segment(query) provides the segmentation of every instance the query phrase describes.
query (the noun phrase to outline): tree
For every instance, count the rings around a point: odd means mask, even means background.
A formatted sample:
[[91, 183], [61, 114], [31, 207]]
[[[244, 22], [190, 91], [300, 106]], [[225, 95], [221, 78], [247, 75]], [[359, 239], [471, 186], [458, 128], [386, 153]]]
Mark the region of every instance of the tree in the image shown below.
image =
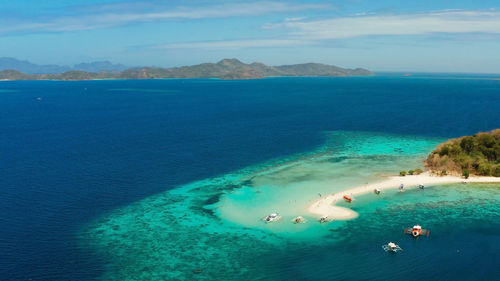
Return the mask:
[[485, 176], [486, 176], [490, 175], [491, 171], [491, 167], [488, 163], [484, 163], [484, 162], [478, 165], [477, 171], [478, 171], [480, 175]]
[[472, 152], [472, 151], [474, 148], [474, 137], [470, 136], [466, 136], [460, 141], [460, 145], [462, 149], [468, 153]]
[[466, 179], [468, 179], [470, 174], [470, 171], [466, 169], [464, 169], [462, 173], [462, 176]]
[[492, 171], [491, 175], [495, 177], [500, 177], [500, 165], [495, 166], [492, 170]]
[[415, 171], [416, 174], [418, 175], [424, 172], [423, 171], [423, 170], [419, 168], [418, 167]]
[[483, 146], [487, 146], [485, 147], [491, 148], [495, 145], [496, 141], [494, 136], [486, 133], [483, 133], [478, 136], [479, 143]]
[[406, 171], [400, 171], [400, 176], [406, 176]]
[[414, 175], [415, 170], [414, 172], [414, 170], [409, 170], [408, 173], [410, 175]]
[[447, 171], [446, 170], [442, 170], [441, 173], [442, 176], [446, 176], [447, 175]]

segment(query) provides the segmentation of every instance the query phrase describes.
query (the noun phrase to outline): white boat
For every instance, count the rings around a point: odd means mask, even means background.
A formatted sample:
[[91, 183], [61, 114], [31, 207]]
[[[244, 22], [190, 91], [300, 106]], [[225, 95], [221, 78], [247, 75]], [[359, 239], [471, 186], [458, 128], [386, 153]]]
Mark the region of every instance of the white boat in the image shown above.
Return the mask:
[[329, 215], [324, 215], [326, 216], [323, 216], [319, 219], [320, 223], [324, 223], [332, 221], [334, 219], [331, 219], [327, 216]]
[[379, 193], [380, 195], [381, 191], [379, 188], [375, 188], [374, 191], [374, 193], [378, 195]]
[[420, 189], [424, 189], [425, 187], [423, 184], [419, 184], [418, 187]]
[[404, 192], [404, 184], [400, 184], [399, 188], [400, 192]]
[[302, 223], [306, 223], [307, 221], [306, 219], [301, 216], [298, 216], [293, 219], [292, 220], [293, 223], [297, 224]]
[[263, 220], [267, 223], [273, 222], [277, 221], [281, 219], [281, 216], [277, 213], [273, 213], [263, 218]]
[[387, 252], [395, 252], [402, 251], [402, 248], [396, 244], [392, 242], [390, 242], [387, 244], [382, 246], [383, 249]]

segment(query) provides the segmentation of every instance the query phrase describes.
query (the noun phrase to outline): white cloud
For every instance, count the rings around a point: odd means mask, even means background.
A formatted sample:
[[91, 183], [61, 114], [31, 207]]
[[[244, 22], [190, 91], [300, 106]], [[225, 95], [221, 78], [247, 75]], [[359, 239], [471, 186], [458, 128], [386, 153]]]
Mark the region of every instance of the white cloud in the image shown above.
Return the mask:
[[29, 22], [13, 22], [0, 26], [0, 32], [54, 32], [65, 31], [86, 30], [110, 27], [139, 22], [147, 22], [171, 20], [183, 20], [209, 18], [220, 18], [250, 16], [254, 16], [266, 14], [289, 12], [316, 9], [323, 9], [327, 6], [319, 4], [302, 4], [281, 2], [265, 1], [249, 3], [224, 4], [196, 7], [178, 7], [167, 9], [163, 8], [156, 11], [142, 12], [127, 11], [86, 14], [79, 16], [64, 16]]
[[318, 40], [350, 38], [364, 36], [391, 35], [418, 35], [436, 33], [500, 33], [500, 12], [494, 11], [444, 11], [421, 14], [387, 15], [376, 15], [345, 17], [312, 21], [301, 21], [285, 22], [280, 25], [290, 30], [290, 35], [297, 38]]
[[473, 33], [490, 34], [500, 34], [500, 11], [464, 11], [448, 10], [444, 11], [418, 14], [388, 15], [378, 15], [366, 14], [355, 16], [311, 21], [307, 21], [303, 18], [286, 18], [283, 22], [263, 25], [262, 29], [282, 29], [284, 33], [282, 39], [264, 39], [232, 40], [172, 43], [153, 47], [154, 48], [186, 48], [219, 49], [253, 48], [262, 47], [278, 47], [297, 46], [321, 44], [322, 41], [367, 36], [410, 35], [419, 35], [436, 33], [457, 34]]

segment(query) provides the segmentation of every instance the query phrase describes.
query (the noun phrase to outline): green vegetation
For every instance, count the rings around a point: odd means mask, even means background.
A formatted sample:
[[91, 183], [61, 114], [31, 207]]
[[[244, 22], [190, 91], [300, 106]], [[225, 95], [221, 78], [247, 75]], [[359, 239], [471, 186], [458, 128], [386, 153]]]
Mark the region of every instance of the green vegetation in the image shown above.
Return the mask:
[[448, 140], [448, 141], [439, 145], [429, 156], [426, 161], [426, 165], [430, 170], [444, 172], [459, 174], [467, 178], [472, 174], [484, 176], [491, 176], [500, 177], [500, 128], [489, 132], [484, 132], [478, 133], [472, 136], [466, 136], [455, 139]]
[[408, 173], [410, 175], [414, 175], [415, 171], [413, 170], [409, 170]]
[[406, 171], [400, 171], [399, 175], [400, 173], [400, 176], [406, 176]]
[[174, 78], [209, 78], [232, 79], [254, 79], [267, 77], [288, 76], [368, 76], [374, 74], [366, 69], [359, 68], [353, 69], [346, 69], [335, 66], [315, 63], [309, 63], [293, 65], [275, 66], [268, 66], [261, 63], [256, 63], [246, 64], [236, 59], [224, 59], [216, 63], [205, 63], [197, 65], [170, 68], [146, 67], [128, 69], [122, 72], [101, 72], [69, 71], [57, 74], [27, 74], [14, 70], [8, 70], [0, 71], [0, 80], [80, 80], [103, 79], [151, 79]]
[[470, 171], [466, 169], [463, 169], [462, 174], [462, 175], [465, 179], [469, 178], [470, 174]]
[[424, 172], [423, 171], [421, 168], [417, 168], [416, 170], [415, 168], [415, 174], [417, 175], [419, 175]]

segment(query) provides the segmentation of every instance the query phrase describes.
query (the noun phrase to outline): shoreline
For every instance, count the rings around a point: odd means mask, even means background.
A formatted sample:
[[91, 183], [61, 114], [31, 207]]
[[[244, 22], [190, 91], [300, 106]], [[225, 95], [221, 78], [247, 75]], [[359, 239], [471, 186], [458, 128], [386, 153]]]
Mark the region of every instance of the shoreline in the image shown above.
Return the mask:
[[395, 189], [399, 187], [402, 183], [405, 187], [417, 186], [420, 184], [426, 185], [439, 184], [460, 183], [464, 181], [468, 183], [500, 183], [500, 177], [492, 177], [472, 176], [467, 179], [456, 176], [438, 176], [432, 175], [428, 172], [425, 172], [419, 175], [392, 176], [382, 181], [355, 187], [327, 195], [316, 201], [308, 207], [308, 212], [322, 217], [327, 216], [332, 219], [337, 220], [349, 220], [357, 217], [358, 213], [348, 208], [337, 206], [335, 206], [335, 203], [342, 200], [344, 195], [352, 196], [364, 194], [371, 192], [376, 188], [380, 190]]

